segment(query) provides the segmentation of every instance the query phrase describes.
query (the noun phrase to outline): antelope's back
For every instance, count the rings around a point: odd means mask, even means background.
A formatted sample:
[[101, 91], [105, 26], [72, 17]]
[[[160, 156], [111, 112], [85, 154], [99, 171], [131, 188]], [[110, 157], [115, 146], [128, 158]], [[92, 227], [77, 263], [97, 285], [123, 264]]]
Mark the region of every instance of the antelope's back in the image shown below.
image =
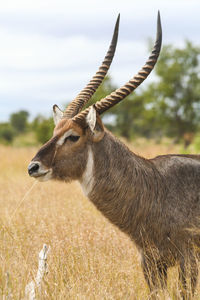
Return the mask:
[[[163, 184], [166, 191], [166, 199], [163, 200], [166, 213], [171, 216], [171, 222], [175, 222], [180, 226], [187, 227], [196, 226], [200, 229], [200, 155], [162, 155], [164, 156], [159, 156], [151, 160], [154, 164], [159, 172], [163, 180]], [[199, 233], [200, 236], [200, 230]]]

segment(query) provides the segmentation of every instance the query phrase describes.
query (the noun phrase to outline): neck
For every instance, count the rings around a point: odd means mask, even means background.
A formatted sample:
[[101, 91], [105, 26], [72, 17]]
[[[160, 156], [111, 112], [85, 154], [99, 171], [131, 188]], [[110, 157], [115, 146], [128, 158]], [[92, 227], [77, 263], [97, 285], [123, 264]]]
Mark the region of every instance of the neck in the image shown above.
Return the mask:
[[89, 148], [87, 166], [80, 182], [84, 192], [94, 204], [108, 219], [122, 230], [132, 236], [132, 238], [137, 239], [137, 232], [142, 228], [147, 226], [151, 212], [156, 210], [158, 205], [159, 184], [159, 175], [154, 166], [150, 161], [138, 156], [133, 153], [123, 144], [109, 133], [106, 132], [104, 138], [98, 143], [93, 143]]
[[89, 195], [93, 188], [94, 184], [94, 175], [93, 177], [94, 169], [94, 157], [91, 146], [89, 146], [88, 149], [88, 154], [86, 167], [80, 180], [79, 181], [81, 185], [83, 192], [86, 195], [84, 196], [89, 196]]

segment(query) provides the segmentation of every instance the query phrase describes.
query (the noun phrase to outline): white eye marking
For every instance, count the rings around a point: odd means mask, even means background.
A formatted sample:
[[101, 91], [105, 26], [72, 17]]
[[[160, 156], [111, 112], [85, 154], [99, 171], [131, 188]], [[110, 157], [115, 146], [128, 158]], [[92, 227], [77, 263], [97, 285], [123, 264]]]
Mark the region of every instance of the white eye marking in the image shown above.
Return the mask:
[[57, 142], [57, 145], [61, 146], [64, 142], [66, 138], [70, 136], [71, 135], [76, 136], [80, 136], [74, 131], [72, 130], [74, 129], [71, 129], [69, 130], [62, 135], [64, 136], [61, 136]]

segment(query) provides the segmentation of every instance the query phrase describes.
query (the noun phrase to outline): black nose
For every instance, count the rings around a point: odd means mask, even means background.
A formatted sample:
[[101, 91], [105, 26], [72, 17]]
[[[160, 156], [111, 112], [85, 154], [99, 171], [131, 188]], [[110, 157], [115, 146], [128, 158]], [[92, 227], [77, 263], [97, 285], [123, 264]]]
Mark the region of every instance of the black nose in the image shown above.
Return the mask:
[[28, 167], [28, 171], [29, 175], [31, 175], [36, 172], [37, 172], [39, 168], [39, 164], [37, 163], [31, 163]]

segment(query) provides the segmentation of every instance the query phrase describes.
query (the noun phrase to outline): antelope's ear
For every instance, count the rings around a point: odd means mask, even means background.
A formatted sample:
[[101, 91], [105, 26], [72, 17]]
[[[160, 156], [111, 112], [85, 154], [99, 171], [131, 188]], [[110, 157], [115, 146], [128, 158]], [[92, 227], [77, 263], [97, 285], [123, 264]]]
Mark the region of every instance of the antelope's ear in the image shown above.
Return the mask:
[[93, 135], [93, 141], [96, 142], [100, 141], [103, 138], [104, 134], [104, 127], [100, 118], [96, 111], [95, 106], [94, 108], [94, 104], [90, 109], [88, 114], [86, 118], [86, 122], [88, 125]]
[[93, 133], [95, 128], [96, 122], [96, 114], [97, 116], [96, 111], [93, 105], [90, 109], [88, 115], [87, 113], [86, 121], [90, 128]]
[[61, 119], [63, 116], [63, 111], [61, 111], [57, 105], [54, 105], [53, 108], [53, 117], [55, 125], [57, 125], [57, 124]]

